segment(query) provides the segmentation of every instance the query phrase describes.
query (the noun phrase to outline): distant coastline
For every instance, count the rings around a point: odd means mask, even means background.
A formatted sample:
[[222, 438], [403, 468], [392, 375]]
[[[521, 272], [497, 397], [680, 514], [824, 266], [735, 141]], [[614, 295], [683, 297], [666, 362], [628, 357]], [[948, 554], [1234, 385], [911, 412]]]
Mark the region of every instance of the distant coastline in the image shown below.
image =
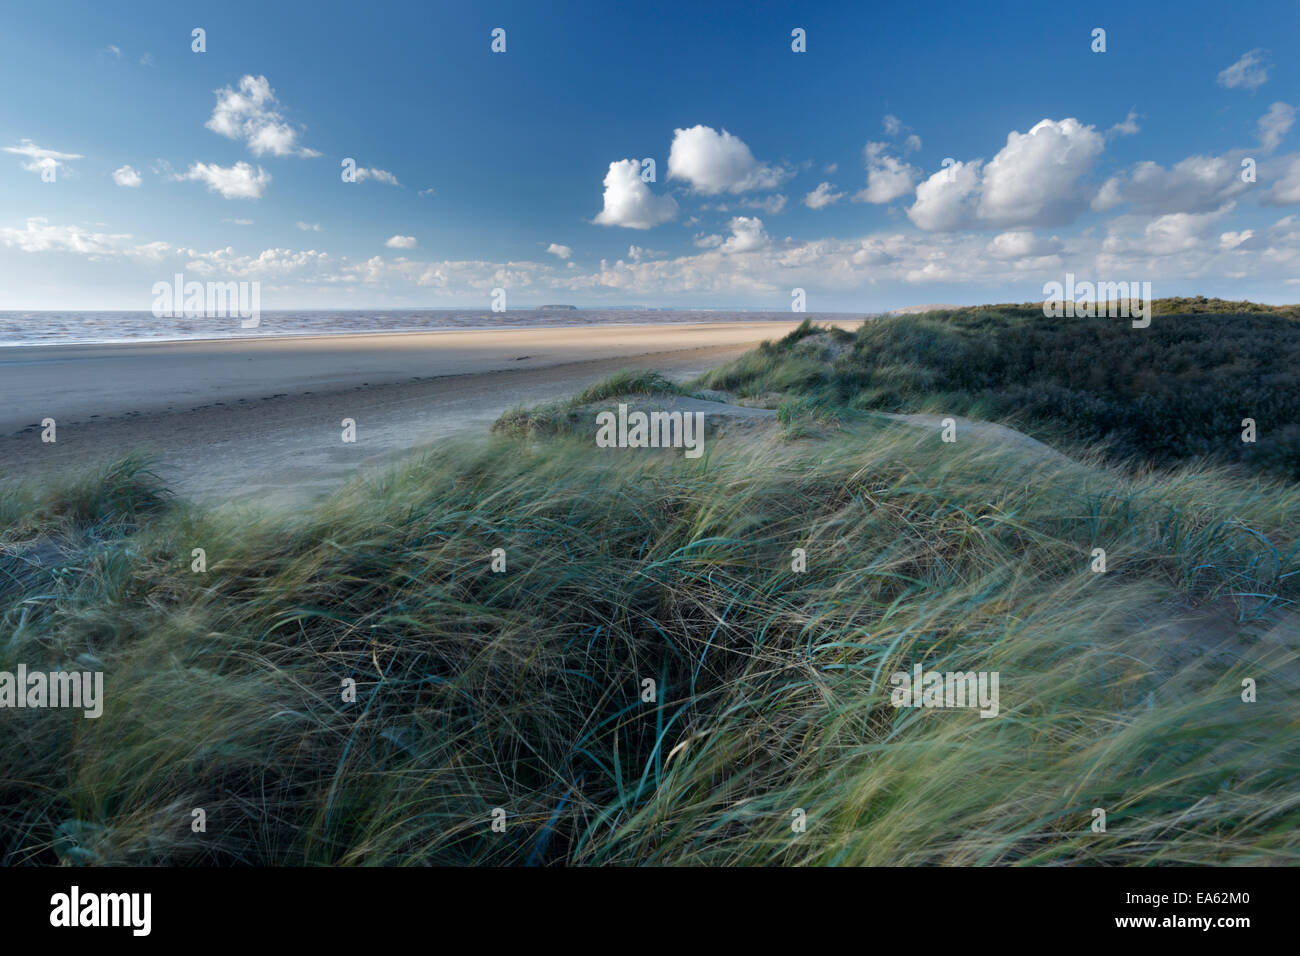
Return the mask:
[[690, 310], [646, 309], [630, 307], [587, 309], [562, 304], [494, 312], [488, 309], [463, 309], [263, 310], [259, 328], [245, 330], [229, 318], [156, 318], [150, 311], [0, 311], [0, 348], [60, 345], [125, 344], [141, 342], [182, 342], [212, 340], [254, 340], [308, 336], [363, 335], [421, 332], [461, 332], [512, 329], [642, 325], [676, 325], [797, 321], [806, 318], [821, 321], [864, 318], [878, 313], [804, 313], [698, 309]]

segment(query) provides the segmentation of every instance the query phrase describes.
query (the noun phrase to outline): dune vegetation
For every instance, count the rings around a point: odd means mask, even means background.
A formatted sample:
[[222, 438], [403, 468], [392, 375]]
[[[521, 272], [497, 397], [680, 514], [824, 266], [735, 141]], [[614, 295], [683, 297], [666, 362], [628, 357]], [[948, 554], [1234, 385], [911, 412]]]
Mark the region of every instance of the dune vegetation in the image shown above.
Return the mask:
[[[1260, 407], [1267, 385], [1233, 387], [1224, 361], [1207, 384], [1156, 346], [1119, 348], [1110, 329], [1035, 331], [1025, 317], [972, 313], [886, 319], [852, 335], [805, 328], [683, 388], [653, 377], [623, 376], [540, 413], [512, 410], [488, 437], [439, 443], [302, 511], [273, 512], [239, 504], [202, 508], [171, 498], [143, 462], [128, 457], [92, 475], [0, 490], [0, 668], [103, 669], [107, 695], [101, 719], [57, 709], [0, 712], [0, 860], [8, 864], [582, 865], [1249, 864], [1300, 862], [1300, 729], [1294, 613], [1300, 584], [1299, 487], [1288, 478], [1292, 452], [1263, 449], [1297, 401], [1294, 391]], [[780, 409], [773, 428], [712, 440], [699, 460], [674, 450], [595, 449], [578, 406], [707, 388]], [[889, 676], [915, 667], [1000, 674], [999, 714], [893, 706]], [[1068, 453], [1066, 458], [887, 419], [880, 411], [937, 411], [1011, 421]], [[1149, 328], [1204, 358], [1228, 333], [1180, 316]], [[1144, 380], [1123, 384], [1120, 354], [1173, 392], [1124, 419], [1119, 409]], [[1226, 450], [1251, 412], [1261, 425], [1259, 461]], [[1179, 413], [1182, 438], [1151, 444], [1151, 430]], [[1060, 400], [1027, 401], [1054, 376]], [[1282, 317], [1215, 317], [1219, 328]]]
[[[1115, 463], [1168, 465], [1200, 461], [1233, 463], [1300, 481], [1300, 323], [1282, 314], [1243, 311], [1230, 314], [1167, 314], [1159, 308], [1150, 328], [1133, 329], [1128, 318], [1045, 320], [1040, 306], [963, 309], [884, 319], [864, 324], [857, 335], [817, 333], [808, 325], [705, 376], [702, 383], [749, 399], [772, 395], [814, 406], [895, 412], [926, 410], [1004, 422], [1053, 445], [1082, 453], [1100, 449]], [[1242, 441], [1246, 418], [1254, 423], [1255, 441]]]

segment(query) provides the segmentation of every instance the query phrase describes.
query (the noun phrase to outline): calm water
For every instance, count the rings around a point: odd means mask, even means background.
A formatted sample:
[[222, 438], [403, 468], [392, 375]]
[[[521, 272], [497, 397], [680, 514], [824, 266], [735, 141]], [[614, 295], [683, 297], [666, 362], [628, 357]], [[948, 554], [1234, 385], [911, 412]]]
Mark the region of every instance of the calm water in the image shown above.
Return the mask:
[[259, 328], [242, 330], [239, 318], [157, 318], [150, 312], [96, 312], [16, 311], [0, 312], [0, 346], [97, 343], [220, 338], [254, 338], [272, 336], [476, 329], [713, 322], [788, 321], [801, 318], [824, 319], [856, 317], [845, 314], [798, 314], [787, 312], [616, 310], [513, 310], [497, 313], [486, 310], [368, 310], [360, 311], [263, 311]]

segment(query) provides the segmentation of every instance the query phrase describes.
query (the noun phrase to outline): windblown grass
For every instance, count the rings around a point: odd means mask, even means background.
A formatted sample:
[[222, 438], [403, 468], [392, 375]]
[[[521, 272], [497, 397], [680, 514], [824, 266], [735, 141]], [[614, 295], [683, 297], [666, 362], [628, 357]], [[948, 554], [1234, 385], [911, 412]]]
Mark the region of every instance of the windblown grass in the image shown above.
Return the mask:
[[617, 397], [690, 395], [688, 390], [654, 370], [624, 369], [588, 387], [569, 399], [532, 406], [518, 405], [503, 413], [491, 426], [492, 433], [514, 437], [552, 437], [562, 433], [574, 431], [580, 422], [579, 410], [584, 406]]
[[[15, 561], [45, 535], [25, 514], [60, 514], [64, 556], [3, 589], [0, 667], [103, 667], [107, 699], [101, 720], [57, 710], [0, 711], [0, 846], [4, 862], [335, 864], [726, 864], [1293, 863], [1300, 857], [1295, 643], [1253, 637], [1296, 603], [1298, 489], [1213, 468], [1135, 475], [1096, 461], [1046, 461], [976, 443], [949, 445], [916, 430], [855, 424], [818, 443], [718, 443], [705, 458], [593, 448], [588, 440], [450, 442], [296, 515], [153, 505], [156, 493], [4, 492], [5, 552]], [[935, 669], [1001, 673], [1001, 714], [892, 708], [888, 676], [919, 662]], [[1227, 608], [1243, 630], [1209, 643], [1179, 622]], [[1108, 573], [1089, 571], [1092, 548], [1107, 549]], [[1258, 681], [1258, 702], [1241, 701], [1242, 678]], [[1091, 832], [1094, 807], [1107, 809], [1108, 832]], [[192, 549], [206, 550], [207, 572], [191, 572]], [[807, 549], [807, 572], [792, 571], [792, 549]], [[495, 547], [507, 551], [505, 574], [489, 569]], [[191, 832], [193, 809], [206, 811], [207, 833]], [[507, 811], [505, 833], [491, 831], [493, 808]], [[807, 832], [791, 831], [794, 810], [806, 811]], [[341, 699], [345, 679], [356, 681], [356, 702]], [[644, 680], [656, 681], [655, 701], [642, 701]]]

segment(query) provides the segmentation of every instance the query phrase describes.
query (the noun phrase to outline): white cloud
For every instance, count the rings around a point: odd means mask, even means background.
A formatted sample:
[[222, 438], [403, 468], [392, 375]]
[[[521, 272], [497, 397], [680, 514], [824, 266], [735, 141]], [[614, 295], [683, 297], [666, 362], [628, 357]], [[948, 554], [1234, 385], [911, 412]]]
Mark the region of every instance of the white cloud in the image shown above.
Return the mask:
[[1032, 231], [1007, 231], [997, 235], [988, 245], [986, 249], [987, 254], [998, 260], [1012, 260], [1032, 258], [1054, 255], [1062, 250], [1063, 246], [1060, 240], [1054, 237], [1047, 239], [1037, 237]]
[[922, 229], [947, 231], [984, 225], [1029, 227], [1062, 224], [1072, 221], [1088, 204], [1083, 180], [1104, 147], [1104, 139], [1092, 125], [1085, 125], [1072, 117], [1057, 121], [1045, 118], [1023, 134], [1012, 130], [1004, 147], [982, 168], [979, 161], [952, 164], [916, 187], [916, 202], [908, 210], [909, 218]]
[[1222, 249], [1229, 250], [1240, 248], [1250, 242], [1254, 236], [1254, 231], [1248, 229], [1241, 231], [1230, 231], [1222, 233], [1219, 237], [1219, 244]]
[[677, 203], [671, 196], [655, 196], [641, 177], [641, 165], [635, 158], [612, 162], [604, 179], [603, 209], [593, 218], [596, 224], [638, 229], [647, 229], [675, 218], [678, 211]]
[[1129, 203], [1135, 212], [1150, 214], [1205, 211], [1216, 208], [1251, 186], [1240, 178], [1240, 154], [1229, 153], [1221, 156], [1194, 156], [1186, 158], [1168, 170], [1151, 161], [1138, 162], [1128, 173], [1112, 177], [1105, 182], [1092, 202], [1092, 208], [1102, 212], [1123, 203]]
[[803, 201], [805, 205], [812, 209], [820, 209], [835, 203], [842, 197], [843, 193], [834, 193], [832, 184], [828, 182], [822, 182], [804, 197]]
[[724, 130], [720, 133], [707, 126], [699, 125], [686, 129], [675, 129], [669, 156], [669, 178], [685, 179], [696, 192], [707, 195], [729, 192], [735, 194], [753, 190], [773, 190], [789, 177], [789, 171], [759, 162], [742, 140]]
[[53, 226], [43, 217], [27, 218], [24, 229], [0, 228], [0, 243], [27, 252], [66, 252], [84, 255], [93, 259], [128, 256], [151, 261], [157, 260], [170, 250], [169, 244], [162, 242], [131, 244], [132, 235], [126, 233], [112, 234], [90, 232], [78, 226]]
[[250, 225], [254, 224], [254, 220], [243, 218], [226, 218], [221, 221], [224, 222], [237, 225]]
[[1282, 175], [1278, 178], [1265, 194], [1264, 201], [1272, 205], [1287, 205], [1300, 203], [1300, 155], [1292, 158]]
[[572, 254], [572, 249], [568, 246], [551, 242], [546, 251], [548, 253], [556, 256], [562, 260], [566, 260], [570, 258]]
[[255, 168], [246, 162], [240, 161], [230, 168], [195, 161], [186, 173], [173, 176], [176, 181], [197, 181], [205, 183], [210, 191], [217, 192], [225, 199], [256, 199], [262, 196], [273, 177], [259, 166]]
[[1204, 214], [1124, 215], [1107, 223], [1107, 233], [1058, 238], [1027, 229], [1008, 229], [991, 238], [983, 233], [928, 233], [909, 228], [874, 233], [859, 238], [777, 239], [767, 236], [759, 219], [738, 216], [723, 235], [696, 238], [700, 248], [672, 258], [633, 245], [622, 258], [589, 268], [541, 254], [538, 261], [423, 260], [414, 252], [355, 260], [314, 250], [268, 249], [246, 255], [229, 247], [215, 250], [172, 249], [165, 243], [140, 244], [127, 235], [81, 227], [52, 227], [41, 219], [30, 222], [27, 229], [0, 229], [0, 244], [19, 251], [79, 253], [89, 258], [137, 259], [152, 266], [139, 275], [169, 275], [173, 267], [218, 277], [275, 280], [277, 288], [301, 302], [337, 303], [343, 295], [356, 294], [355, 302], [383, 301], [406, 306], [427, 305], [431, 298], [450, 305], [485, 300], [491, 288], [504, 285], [561, 302], [575, 296], [591, 302], [681, 298], [685, 302], [739, 302], [788, 308], [790, 287], [814, 288], [853, 303], [864, 295], [892, 295], [908, 287], [934, 290], [916, 293], [934, 302], [950, 293], [972, 301], [985, 294], [1033, 299], [1047, 279], [1060, 279], [1067, 269], [1081, 275], [1150, 279], [1171, 292], [1207, 277], [1270, 279], [1276, 283], [1300, 275], [1300, 216], [1288, 216], [1269, 228], [1224, 221], [1234, 207], [1230, 203]]
[[782, 212], [787, 202], [787, 195], [777, 193], [761, 198], [755, 198], [742, 201], [740, 205], [747, 208], [758, 209], [770, 215], [776, 215]]
[[981, 220], [994, 224], [1013, 225], [1036, 225], [1069, 222], [1085, 206], [1080, 182], [1104, 147], [1103, 137], [1093, 128], [1071, 117], [1060, 121], [1044, 119], [1024, 134], [1013, 131], [1008, 135], [1007, 143], [984, 168], [977, 212]]
[[1268, 78], [1268, 68], [1264, 61], [1265, 50], [1255, 49], [1243, 54], [1241, 58], [1219, 73], [1217, 79], [1218, 84], [1226, 88], [1243, 88], [1253, 90], [1264, 84]]
[[771, 242], [764, 231], [762, 221], [756, 217], [737, 216], [731, 219], [729, 227], [732, 231], [732, 236], [723, 241], [719, 247], [723, 253], [740, 253], [751, 252], [765, 248]]
[[1264, 150], [1270, 152], [1274, 151], [1295, 123], [1296, 109], [1284, 102], [1279, 101], [1272, 104], [1267, 112], [1257, 121], [1258, 137]]
[[886, 204], [911, 193], [922, 171], [884, 152], [888, 144], [877, 142], [868, 142], [864, 148], [864, 153], [868, 179], [867, 186], [853, 197], [853, 201], [877, 204]]
[[112, 174], [113, 181], [120, 186], [133, 188], [138, 187], [142, 184], [142, 178], [138, 172], [128, 165], [123, 165], [114, 171]]
[[388, 248], [403, 249], [413, 249], [418, 245], [417, 238], [410, 236], [394, 235], [384, 243]]
[[929, 231], [951, 231], [971, 225], [974, 218], [974, 200], [978, 193], [980, 167], [979, 160], [971, 163], [957, 162], [935, 173], [916, 187], [916, 200], [907, 210], [907, 215], [918, 228]]
[[107, 48], [107, 52], [108, 52], [115, 57], [120, 58], [121, 56], [121, 50], [118, 46], [114, 45], [109, 45]]
[[430, 197], [436, 194], [436, 189], [432, 187], [418, 190], [417, 195], [422, 198]]
[[5, 152], [26, 156], [30, 161], [22, 165], [23, 169], [30, 172], [39, 173], [46, 169], [55, 169], [61, 167], [67, 161], [84, 159], [84, 155], [65, 153], [54, 150], [38, 147], [29, 139], [23, 138], [18, 146], [4, 147]]
[[321, 232], [322, 228], [320, 224], [316, 223], [309, 223], [302, 221], [298, 221], [295, 225], [299, 230], [306, 231]]
[[382, 169], [361, 167], [357, 167], [355, 171], [355, 178], [356, 182], [360, 182], [370, 179], [387, 184], [396, 186], [400, 186], [398, 179], [393, 173]]
[[177, 253], [183, 257], [185, 271], [200, 274], [256, 279], [282, 279], [293, 276], [309, 276], [330, 283], [328, 268], [339, 263], [328, 254], [314, 250], [298, 251], [280, 248], [265, 249], [256, 255], [239, 255], [230, 247], [204, 252], [191, 249], [177, 249]]
[[910, 133], [911, 127], [903, 124], [899, 118], [891, 114], [887, 114], [882, 121], [882, 126], [886, 134], [891, 137], [896, 137], [905, 131], [909, 132], [904, 141], [903, 146], [904, 153], [913, 152], [921, 149], [922, 143], [921, 138], [914, 133]]
[[322, 154], [297, 144], [299, 131], [286, 121], [278, 110], [279, 104], [265, 76], [244, 75], [240, 80], [238, 90], [226, 87], [216, 91], [217, 99], [212, 115], [205, 125], [214, 132], [232, 139], [243, 140], [254, 156], [261, 156], [268, 152], [276, 156], [291, 156], [314, 157]]
[[1156, 217], [1146, 222], [1139, 236], [1124, 236], [1123, 231], [1131, 220], [1124, 217], [1110, 223], [1110, 232], [1103, 243], [1102, 252], [1109, 255], [1121, 255], [1131, 260], [1135, 256], [1165, 257], [1216, 246], [1213, 235], [1218, 222], [1234, 208], [1234, 204], [1230, 202], [1216, 210], [1202, 213], [1172, 213]]
[[728, 254], [756, 252], [767, 248], [772, 242], [764, 230], [762, 221], [755, 217], [738, 216], [731, 219], [729, 223], [732, 234], [729, 238], [718, 235], [700, 235], [695, 237], [694, 244], [700, 248], [714, 250]]
[[1125, 119], [1121, 122], [1114, 125], [1108, 130], [1108, 134], [1112, 134], [1122, 136], [1134, 135], [1140, 131], [1140, 127], [1137, 122], [1138, 114], [1132, 109], [1130, 109]]

